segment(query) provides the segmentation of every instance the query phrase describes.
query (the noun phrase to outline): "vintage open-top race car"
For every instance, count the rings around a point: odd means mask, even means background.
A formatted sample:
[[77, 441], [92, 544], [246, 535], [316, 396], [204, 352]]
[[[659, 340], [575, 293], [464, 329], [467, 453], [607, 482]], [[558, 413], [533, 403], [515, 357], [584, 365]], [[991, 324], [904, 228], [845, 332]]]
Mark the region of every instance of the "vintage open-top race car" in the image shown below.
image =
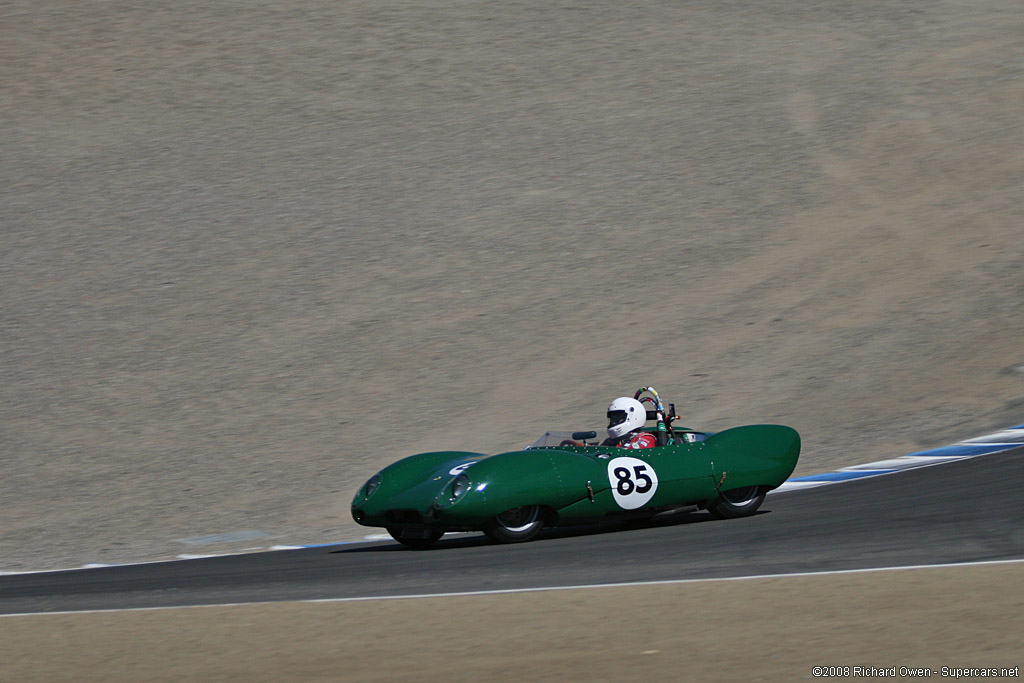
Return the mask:
[[597, 438], [597, 431], [550, 431], [526, 449], [494, 455], [457, 451], [423, 453], [404, 458], [371, 477], [357, 492], [352, 503], [352, 515], [359, 524], [384, 528], [399, 542], [414, 548], [426, 548], [450, 531], [481, 531], [495, 541], [508, 543], [532, 540], [543, 527], [583, 524], [618, 518], [641, 518], [677, 508], [705, 509], [721, 519], [752, 515], [760, 506], [767, 492], [781, 485], [795, 469], [800, 449], [800, 437], [794, 429], [779, 425], [747, 425], [712, 433], [676, 427], [674, 404], [666, 412], [655, 389], [645, 386], [634, 395], [646, 408], [639, 431], [652, 434], [658, 445], [637, 450], [612, 446]]

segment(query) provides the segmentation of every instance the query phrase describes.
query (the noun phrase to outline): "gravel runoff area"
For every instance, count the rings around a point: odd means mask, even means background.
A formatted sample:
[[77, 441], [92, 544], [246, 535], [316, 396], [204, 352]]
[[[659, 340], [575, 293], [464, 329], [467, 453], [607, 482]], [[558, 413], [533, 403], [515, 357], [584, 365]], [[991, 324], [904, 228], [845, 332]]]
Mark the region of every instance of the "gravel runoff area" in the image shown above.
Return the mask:
[[[815, 680], [814, 667], [826, 667], [827, 679], [905, 680], [912, 677], [953, 680], [1019, 681], [1024, 655], [1020, 635], [1024, 628], [1023, 564], [975, 566], [477, 596], [336, 603], [286, 603], [128, 612], [0, 617], [0, 661], [4, 662], [3, 680], [22, 681], [354, 681], [781, 681]], [[963, 675], [967, 669], [986, 669], [986, 675]]]
[[792, 0], [689, 2], [263, 1], [14, 0], [3, 4], [0, 44], [0, 571], [39, 569], [362, 538], [347, 512], [352, 491], [380, 466], [410, 453], [447, 447], [493, 452], [521, 447], [546, 428], [599, 426], [609, 399], [650, 383], [676, 404], [688, 425], [713, 430], [759, 421], [791, 424], [805, 436], [799, 474], [889, 457], [1024, 422], [1024, 198], [1024, 6], [1017, 0], [808, 3]]

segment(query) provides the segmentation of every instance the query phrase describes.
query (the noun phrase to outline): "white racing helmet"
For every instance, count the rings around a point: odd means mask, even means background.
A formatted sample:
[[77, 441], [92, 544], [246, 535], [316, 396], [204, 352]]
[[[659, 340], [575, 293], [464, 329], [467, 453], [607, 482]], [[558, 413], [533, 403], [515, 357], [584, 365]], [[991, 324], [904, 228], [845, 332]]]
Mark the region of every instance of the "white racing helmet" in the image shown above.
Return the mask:
[[640, 401], [630, 397], [621, 397], [615, 399], [608, 408], [607, 415], [609, 419], [608, 434], [610, 438], [619, 438], [632, 431], [644, 425], [646, 421], [646, 409]]

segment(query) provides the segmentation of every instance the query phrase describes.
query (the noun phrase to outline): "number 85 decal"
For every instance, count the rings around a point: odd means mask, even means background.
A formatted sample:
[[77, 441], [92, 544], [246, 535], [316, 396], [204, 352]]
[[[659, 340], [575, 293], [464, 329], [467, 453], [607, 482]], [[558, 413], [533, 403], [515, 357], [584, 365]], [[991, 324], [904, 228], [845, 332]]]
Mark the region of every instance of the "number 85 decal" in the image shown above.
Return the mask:
[[608, 475], [609, 481], [615, 501], [621, 508], [629, 510], [637, 509], [648, 503], [654, 496], [658, 486], [658, 477], [650, 463], [637, 458], [625, 457], [619, 457], [608, 461]]

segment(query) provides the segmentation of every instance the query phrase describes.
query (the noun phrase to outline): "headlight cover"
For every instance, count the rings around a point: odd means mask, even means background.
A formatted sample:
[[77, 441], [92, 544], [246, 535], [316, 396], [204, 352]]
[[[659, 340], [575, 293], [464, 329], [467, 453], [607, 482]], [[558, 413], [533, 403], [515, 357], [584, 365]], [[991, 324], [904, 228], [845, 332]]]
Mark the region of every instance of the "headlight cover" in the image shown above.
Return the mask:
[[363, 493], [367, 498], [371, 496], [379, 486], [381, 482], [381, 478], [379, 474], [376, 474], [367, 481], [363, 488]]
[[449, 489], [451, 502], [454, 502], [464, 495], [469, 488], [469, 479], [465, 474], [461, 474], [452, 481]]

